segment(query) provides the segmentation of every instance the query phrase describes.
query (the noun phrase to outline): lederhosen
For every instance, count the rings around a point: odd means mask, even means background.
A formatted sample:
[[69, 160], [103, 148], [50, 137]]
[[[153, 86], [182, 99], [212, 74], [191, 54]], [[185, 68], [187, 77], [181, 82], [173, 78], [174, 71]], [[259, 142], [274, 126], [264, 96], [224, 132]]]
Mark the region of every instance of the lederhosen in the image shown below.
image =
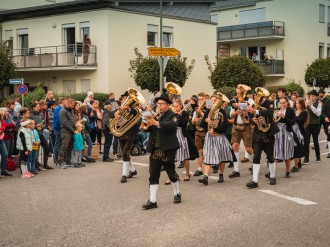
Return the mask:
[[160, 176], [161, 168], [163, 166], [171, 182], [177, 182], [178, 176], [175, 170], [175, 157], [177, 150], [180, 146], [179, 142], [176, 135], [177, 129], [178, 115], [169, 110], [160, 117], [159, 122], [159, 128], [155, 126], [150, 126], [148, 130], [150, 133], [149, 140], [147, 148], [147, 152], [150, 152], [149, 163], [150, 163], [149, 172], [150, 173], [149, 180], [150, 184], [159, 184], [159, 180]]
[[[196, 125], [195, 140], [195, 144], [198, 150], [203, 149], [206, 133], [206, 129], [205, 128], [200, 125], [202, 124], [196, 124], [195, 127]], [[206, 108], [204, 108], [203, 110], [205, 113], [206, 109]]]

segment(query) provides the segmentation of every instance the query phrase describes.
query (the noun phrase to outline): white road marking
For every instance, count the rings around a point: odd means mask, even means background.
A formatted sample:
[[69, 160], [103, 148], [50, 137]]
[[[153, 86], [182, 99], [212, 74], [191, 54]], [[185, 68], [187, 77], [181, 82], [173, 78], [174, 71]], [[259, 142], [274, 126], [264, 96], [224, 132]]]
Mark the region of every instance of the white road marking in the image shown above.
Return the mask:
[[295, 202], [302, 205], [316, 205], [319, 203], [317, 203], [303, 199], [295, 197], [293, 197], [285, 195], [275, 192], [271, 190], [258, 190], [258, 191], [272, 195], [285, 199]]

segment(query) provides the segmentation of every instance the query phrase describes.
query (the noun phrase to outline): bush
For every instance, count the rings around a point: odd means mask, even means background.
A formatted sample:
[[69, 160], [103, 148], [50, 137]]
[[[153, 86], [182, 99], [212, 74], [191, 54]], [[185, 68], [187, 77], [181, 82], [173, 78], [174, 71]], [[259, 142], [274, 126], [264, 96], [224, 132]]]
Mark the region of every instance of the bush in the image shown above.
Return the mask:
[[45, 99], [46, 95], [46, 91], [45, 90], [42, 86], [38, 86], [37, 88], [30, 92], [29, 92], [25, 95], [24, 102], [25, 102], [24, 104], [27, 108], [31, 108], [31, 106], [35, 101], [39, 101], [43, 99]]
[[215, 93], [218, 92], [220, 92], [227, 96], [230, 100], [231, 99], [236, 95], [236, 88], [234, 87], [223, 87], [218, 89], [217, 90], [216, 88]]
[[316, 82], [316, 86], [326, 88], [330, 86], [330, 58], [320, 58], [322, 59], [317, 59], [309, 66], [308, 67], [305, 74], [305, 81], [308, 86], [313, 86], [313, 82], [315, 78]]
[[285, 87], [287, 90], [288, 91], [291, 93], [295, 91], [297, 91], [301, 97], [304, 93], [304, 89], [301, 87], [302, 86], [298, 84], [293, 81], [285, 85]]
[[[87, 93], [73, 93], [75, 94], [67, 95], [60, 95], [60, 94], [55, 96], [56, 99], [60, 98], [58, 97], [72, 98], [76, 101], [81, 101], [82, 103], [87, 96]], [[109, 97], [109, 95], [104, 93], [102, 93], [94, 92], [94, 98], [100, 102], [100, 108], [103, 108], [103, 106], [105, 102]]]

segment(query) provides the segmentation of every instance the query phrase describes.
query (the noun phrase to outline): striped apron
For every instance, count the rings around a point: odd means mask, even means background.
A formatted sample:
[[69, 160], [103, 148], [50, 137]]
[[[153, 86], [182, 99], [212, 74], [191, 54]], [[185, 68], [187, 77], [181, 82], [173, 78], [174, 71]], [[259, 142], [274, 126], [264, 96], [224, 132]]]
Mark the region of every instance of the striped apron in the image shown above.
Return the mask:
[[295, 143], [294, 141], [293, 134], [292, 133], [287, 131], [286, 124], [284, 123], [277, 123], [277, 125], [280, 131], [276, 134], [275, 135], [274, 156], [275, 160], [288, 160], [293, 158], [294, 152], [294, 147]]
[[178, 141], [179, 141], [180, 147], [177, 151], [176, 154], [176, 161], [182, 161], [186, 160], [190, 158], [188, 145], [187, 138], [183, 136], [181, 127], [177, 127], [177, 133], [176, 133]]

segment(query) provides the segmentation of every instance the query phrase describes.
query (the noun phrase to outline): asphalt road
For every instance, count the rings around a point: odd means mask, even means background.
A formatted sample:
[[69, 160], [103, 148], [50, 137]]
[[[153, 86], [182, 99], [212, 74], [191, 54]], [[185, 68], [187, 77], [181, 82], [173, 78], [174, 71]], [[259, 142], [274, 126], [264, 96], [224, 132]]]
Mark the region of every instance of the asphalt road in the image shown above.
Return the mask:
[[[173, 190], [171, 185], [165, 186], [166, 173], [162, 173], [161, 182], [158, 197], [158, 208], [147, 211], [141, 209], [142, 204], [146, 202], [149, 196], [148, 185], [148, 155], [133, 157], [139, 175], [124, 184], [120, 184], [121, 170], [121, 162], [87, 164], [85, 168], [62, 170], [58, 168], [50, 171], [43, 171], [32, 179], [20, 179], [18, 171], [10, 178], [1, 178], [0, 183], [0, 246], [75, 246], [246, 246], [330, 246], [330, 163], [327, 154], [325, 136], [321, 134], [321, 163], [312, 162], [290, 178], [285, 178], [284, 162], [277, 165], [277, 185], [272, 187], [263, 175], [267, 170], [264, 157], [261, 167], [258, 189], [248, 189], [244, 185], [252, 179], [248, 168], [251, 164], [241, 164], [241, 178], [229, 179], [228, 176], [233, 169], [225, 169], [225, 183], [219, 185], [216, 180], [211, 178], [208, 186], [201, 185], [194, 176], [189, 182], [181, 182], [182, 204], [173, 205]], [[191, 171], [195, 171], [197, 162], [192, 162]], [[311, 161], [315, 161], [314, 151], [311, 151]], [[178, 169], [178, 173], [183, 175], [183, 169]], [[308, 201], [298, 201], [298, 197]], [[273, 195], [275, 191], [280, 195]]]

